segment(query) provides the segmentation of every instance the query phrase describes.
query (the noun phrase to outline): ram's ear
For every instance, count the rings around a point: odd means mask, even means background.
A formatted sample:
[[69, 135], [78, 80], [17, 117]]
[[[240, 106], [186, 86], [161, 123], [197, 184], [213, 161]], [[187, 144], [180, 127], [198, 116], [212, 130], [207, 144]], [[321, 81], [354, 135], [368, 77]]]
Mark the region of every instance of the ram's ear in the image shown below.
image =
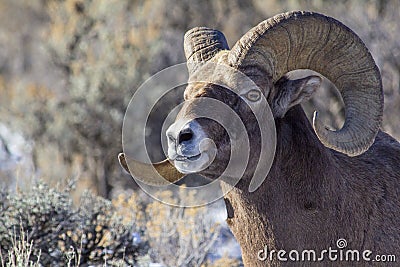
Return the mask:
[[301, 103], [301, 102], [309, 99], [313, 94], [320, 86], [322, 81], [321, 77], [315, 75], [295, 80], [290, 80], [285, 77], [281, 78], [278, 82], [275, 83], [273, 91], [271, 95], [271, 106], [272, 112], [275, 118], [282, 118], [290, 108]]

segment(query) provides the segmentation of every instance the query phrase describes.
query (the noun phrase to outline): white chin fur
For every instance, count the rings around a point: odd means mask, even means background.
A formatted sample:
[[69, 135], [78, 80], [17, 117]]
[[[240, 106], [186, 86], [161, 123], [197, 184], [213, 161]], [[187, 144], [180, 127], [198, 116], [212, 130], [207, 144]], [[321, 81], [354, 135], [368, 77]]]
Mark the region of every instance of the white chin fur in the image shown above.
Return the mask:
[[211, 164], [215, 157], [216, 153], [217, 152], [212, 150], [210, 151], [203, 151], [198, 159], [191, 161], [192, 160], [180, 161], [174, 160], [174, 165], [178, 171], [185, 174], [196, 173], [201, 171], [205, 169]]
[[203, 152], [197, 160], [192, 161], [188, 160], [184, 161], [180, 161], [174, 160], [174, 164], [178, 171], [185, 174], [194, 173], [198, 172], [204, 169], [211, 163], [209, 159], [210, 159], [207, 153]]

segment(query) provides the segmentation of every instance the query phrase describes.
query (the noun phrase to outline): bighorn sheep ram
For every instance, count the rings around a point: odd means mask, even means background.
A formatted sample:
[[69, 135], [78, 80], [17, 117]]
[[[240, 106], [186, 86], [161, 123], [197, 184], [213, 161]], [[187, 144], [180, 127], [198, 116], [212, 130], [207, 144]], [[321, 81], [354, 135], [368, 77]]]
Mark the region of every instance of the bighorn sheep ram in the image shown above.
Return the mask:
[[[383, 110], [383, 94], [380, 73], [368, 49], [356, 34], [337, 20], [320, 14], [308, 12], [291, 12], [277, 15], [262, 22], [245, 34], [230, 51], [224, 36], [221, 32], [203, 27], [194, 28], [186, 33], [184, 43], [190, 77], [208, 75], [214, 63], [226, 65], [247, 75], [262, 90], [253, 92], [251, 97], [246, 96], [247, 88], [241, 88], [239, 95], [214, 84], [190, 83], [185, 91], [185, 100], [207, 97], [222, 101], [231, 107], [244, 122], [250, 141], [250, 159], [243, 177], [224, 197], [228, 215], [227, 222], [241, 247], [244, 264], [248, 266], [283, 265], [289, 264], [274, 257], [271, 261], [259, 261], [257, 253], [266, 246], [271, 250], [300, 251], [310, 249], [321, 251], [329, 247], [336, 248], [336, 241], [342, 237], [348, 241], [347, 248], [361, 251], [370, 249], [373, 253], [394, 254], [400, 252], [400, 144], [393, 138], [380, 130]], [[210, 165], [199, 173], [214, 179], [222, 173], [229, 159], [229, 139], [226, 132], [213, 120], [202, 118], [193, 120], [183, 128], [171, 126], [168, 131], [169, 139], [169, 159], [153, 165], [169, 182], [176, 182], [195, 165], [192, 156], [208, 152], [198, 150], [201, 138], [209, 138], [215, 141], [217, 154]], [[301, 79], [291, 80], [284, 75], [295, 69], [311, 69], [323, 75], [335, 84], [343, 99], [345, 108], [345, 123], [341, 129], [334, 131], [324, 126], [315, 114], [312, 126], [299, 104], [310, 97], [320, 86], [321, 77], [311, 76]], [[260, 131], [249, 107], [257, 104], [261, 94], [266, 98], [273, 114], [276, 130], [276, 152], [272, 166], [265, 180], [255, 192], [248, 192], [249, 185], [260, 151]], [[133, 162], [127, 167], [125, 155], [120, 153], [120, 162], [132, 175], [151, 183], [146, 174], [151, 165]], [[196, 105], [185, 103], [177, 118], [191, 117], [196, 111]], [[334, 265], [347, 266], [372, 264], [364, 262], [334, 262], [324, 261], [321, 266]], [[234, 77], [222, 72], [219, 77], [229, 83]]]

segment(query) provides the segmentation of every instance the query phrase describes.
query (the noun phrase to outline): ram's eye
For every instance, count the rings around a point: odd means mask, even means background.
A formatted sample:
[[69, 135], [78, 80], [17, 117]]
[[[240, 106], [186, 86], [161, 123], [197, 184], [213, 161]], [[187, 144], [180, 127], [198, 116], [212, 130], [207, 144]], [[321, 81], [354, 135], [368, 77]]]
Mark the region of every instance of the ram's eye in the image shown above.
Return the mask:
[[247, 99], [252, 102], [254, 102], [258, 101], [261, 97], [261, 92], [257, 90], [253, 89], [254, 90], [251, 90], [245, 94], [241, 95], [243, 96]]

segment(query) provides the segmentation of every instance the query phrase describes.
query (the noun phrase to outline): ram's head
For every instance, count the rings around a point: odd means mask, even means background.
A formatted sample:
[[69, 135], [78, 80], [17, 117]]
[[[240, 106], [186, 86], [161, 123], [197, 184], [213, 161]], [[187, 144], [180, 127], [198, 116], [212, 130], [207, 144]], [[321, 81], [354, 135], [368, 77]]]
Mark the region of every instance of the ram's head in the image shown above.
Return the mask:
[[[334, 131], [330, 130], [314, 115], [313, 126], [318, 138], [326, 147], [351, 156], [356, 156], [366, 151], [371, 146], [379, 129], [383, 111], [382, 87], [378, 69], [363, 42], [349, 29], [338, 21], [320, 14], [305, 12], [291, 12], [278, 15], [259, 24], [244, 35], [230, 50], [223, 34], [219, 31], [201, 27], [188, 31], [185, 36], [185, 51], [189, 73], [189, 82], [184, 94], [186, 101], [175, 122], [168, 128], [168, 160], [152, 165], [168, 182], [176, 182], [184, 174], [196, 172], [212, 178], [219, 176], [227, 166], [232, 152], [232, 137], [221, 124], [202, 115], [205, 109], [215, 113], [223, 113], [225, 109], [218, 110], [218, 105], [210, 105], [206, 99], [214, 99], [222, 102], [229, 107], [241, 120], [249, 137], [250, 157], [246, 172], [252, 172], [259, 158], [261, 141], [260, 128], [255, 114], [271, 109], [274, 120], [285, 116], [286, 112], [312, 95], [320, 85], [321, 77], [311, 76], [297, 80], [289, 80], [284, 75], [290, 71], [300, 69], [310, 69], [322, 74], [336, 85], [343, 99], [346, 113], [344, 126], [340, 130]], [[134, 176], [148, 183], [156, 183], [152, 177], [154, 173], [152, 166], [131, 161], [128, 165], [122, 153], [119, 158], [123, 166]], [[241, 139], [240, 130], [235, 137]], [[225, 118], [232, 113], [227, 112]]]

